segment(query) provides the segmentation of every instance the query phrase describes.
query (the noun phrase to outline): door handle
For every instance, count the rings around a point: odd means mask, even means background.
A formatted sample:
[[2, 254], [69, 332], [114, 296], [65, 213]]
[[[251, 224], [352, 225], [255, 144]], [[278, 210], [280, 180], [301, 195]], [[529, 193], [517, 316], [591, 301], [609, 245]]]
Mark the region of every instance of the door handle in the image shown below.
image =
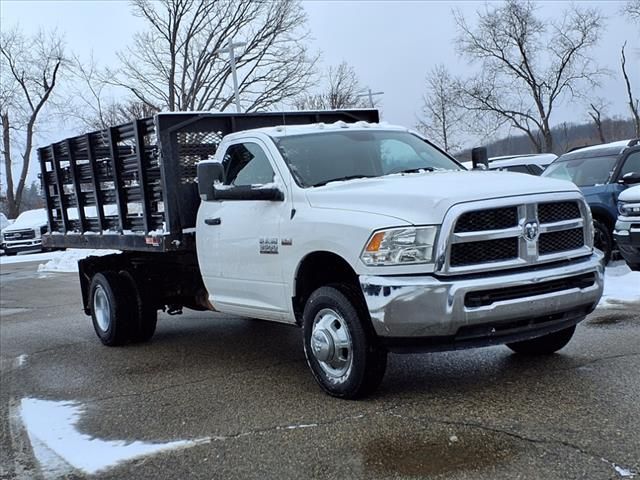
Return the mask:
[[218, 218], [208, 218], [203, 221], [206, 223], [204, 224], [213, 226], [222, 224], [221, 223], [221, 218], [217, 217]]

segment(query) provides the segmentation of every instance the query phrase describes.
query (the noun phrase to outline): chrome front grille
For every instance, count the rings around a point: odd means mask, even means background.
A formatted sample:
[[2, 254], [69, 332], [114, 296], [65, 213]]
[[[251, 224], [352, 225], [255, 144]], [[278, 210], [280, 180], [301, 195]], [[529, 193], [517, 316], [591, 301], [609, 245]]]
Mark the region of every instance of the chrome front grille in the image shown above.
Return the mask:
[[539, 195], [475, 202], [453, 206], [443, 224], [443, 230], [438, 247], [437, 271], [444, 274], [465, 273], [520, 267], [590, 254], [592, 247], [592, 229], [590, 211], [578, 193], [565, 193], [561, 194]]
[[32, 229], [23, 230], [7, 231], [3, 235], [5, 241], [15, 241], [22, 240], [31, 239], [35, 238], [35, 231]]

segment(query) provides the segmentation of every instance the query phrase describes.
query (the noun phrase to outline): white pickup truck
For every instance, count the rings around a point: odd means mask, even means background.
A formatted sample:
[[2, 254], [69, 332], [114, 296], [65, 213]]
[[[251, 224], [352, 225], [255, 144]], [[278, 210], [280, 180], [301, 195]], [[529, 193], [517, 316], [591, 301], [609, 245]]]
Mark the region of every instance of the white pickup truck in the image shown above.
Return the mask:
[[[593, 248], [591, 213], [578, 188], [568, 182], [504, 172], [469, 171], [421, 136], [405, 128], [375, 123], [376, 111], [316, 113], [317, 123], [300, 116], [218, 115], [233, 118], [230, 133], [213, 141], [206, 135], [225, 130], [206, 126], [216, 114], [185, 117], [172, 113], [113, 129], [95, 138], [110, 138], [111, 145], [100, 144], [91, 135], [68, 140], [64, 146], [39, 149], [51, 222], [45, 245], [121, 248], [121, 255], [87, 259], [79, 263], [84, 305], [102, 342], [109, 346], [150, 339], [155, 329], [158, 308], [177, 313], [184, 306], [252, 317], [302, 327], [304, 352], [314, 377], [327, 394], [351, 399], [371, 393], [383, 379], [388, 352], [435, 351], [504, 344], [516, 352], [539, 355], [557, 351], [569, 342], [578, 323], [597, 306], [603, 287], [602, 254]], [[74, 195], [69, 188], [49, 188], [55, 184], [75, 185], [76, 192], [107, 174], [111, 164], [114, 196], [102, 189], [105, 199], [119, 205], [118, 217], [68, 219], [63, 209], [95, 203], [95, 195]], [[134, 195], [124, 172], [136, 170], [139, 194]], [[259, 118], [260, 128], [239, 128], [242, 119]], [[152, 139], [151, 130], [159, 137], [154, 151], [142, 138]], [[185, 189], [198, 190], [200, 201], [186, 198]], [[102, 147], [104, 167], [91, 167]], [[186, 215], [186, 204], [195, 205], [193, 219]], [[160, 196], [149, 186], [158, 177]], [[137, 143], [133, 146], [126, 142], [130, 130]], [[197, 186], [190, 169], [197, 163]], [[132, 196], [118, 199], [119, 189]], [[138, 200], [142, 208], [130, 207]]]

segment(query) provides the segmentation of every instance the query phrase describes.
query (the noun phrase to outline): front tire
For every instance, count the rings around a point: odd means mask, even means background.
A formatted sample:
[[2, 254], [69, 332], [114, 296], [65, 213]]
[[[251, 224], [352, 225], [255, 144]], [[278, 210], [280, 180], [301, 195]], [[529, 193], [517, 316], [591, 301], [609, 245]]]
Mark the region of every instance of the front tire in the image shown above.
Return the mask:
[[328, 394], [340, 398], [353, 399], [365, 396], [371, 393], [380, 385], [386, 369], [387, 352], [378, 346], [364, 303], [358, 294], [349, 285], [337, 285], [318, 288], [311, 295], [306, 303], [303, 315], [304, 339], [304, 349], [307, 362], [318, 384]]
[[602, 251], [604, 255], [604, 259], [605, 265], [608, 264], [611, 259], [613, 248], [613, 237], [611, 231], [604, 222], [598, 219], [593, 219], [594, 235], [594, 247]]
[[568, 344], [575, 332], [576, 326], [574, 326], [536, 338], [519, 342], [507, 343], [506, 345], [516, 353], [530, 355], [546, 355], [554, 353], [561, 349]]

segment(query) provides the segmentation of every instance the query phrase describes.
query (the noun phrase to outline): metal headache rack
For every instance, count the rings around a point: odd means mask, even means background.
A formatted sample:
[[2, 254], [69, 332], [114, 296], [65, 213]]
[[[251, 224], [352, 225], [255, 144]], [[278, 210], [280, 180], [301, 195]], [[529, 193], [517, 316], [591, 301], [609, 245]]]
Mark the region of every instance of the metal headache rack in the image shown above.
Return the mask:
[[143, 251], [175, 251], [194, 249], [194, 235], [183, 231], [194, 228], [200, 198], [197, 191], [196, 166], [199, 161], [212, 158], [223, 136], [235, 132], [268, 126], [361, 121], [379, 122], [378, 111], [373, 109], [357, 110], [247, 113], [161, 113], [152, 118], [139, 119], [125, 124], [67, 139], [38, 149], [42, 183], [48, 216], [48, 232], [43, 239], [46, 247], [107, 248]]

